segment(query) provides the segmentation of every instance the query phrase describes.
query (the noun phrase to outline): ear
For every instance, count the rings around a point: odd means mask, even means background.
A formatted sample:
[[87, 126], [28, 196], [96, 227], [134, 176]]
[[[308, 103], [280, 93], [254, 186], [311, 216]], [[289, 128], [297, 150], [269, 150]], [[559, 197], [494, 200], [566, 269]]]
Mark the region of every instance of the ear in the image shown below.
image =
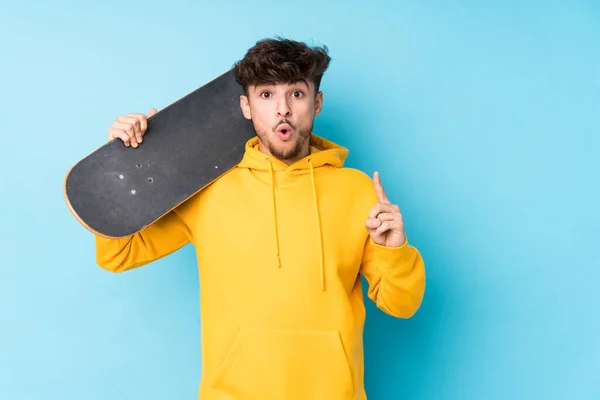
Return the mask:
[[246, 119], [250, 120], [251, 118], [251, 114], [248, 97], [244, 95], [240, 95], [240, 106], [243, 114]]
[[323, 103], [323, 92], [321, 91], [319, 91], [316, 96], [315, 103], [315, 116], [319, 115], [322, 109]]

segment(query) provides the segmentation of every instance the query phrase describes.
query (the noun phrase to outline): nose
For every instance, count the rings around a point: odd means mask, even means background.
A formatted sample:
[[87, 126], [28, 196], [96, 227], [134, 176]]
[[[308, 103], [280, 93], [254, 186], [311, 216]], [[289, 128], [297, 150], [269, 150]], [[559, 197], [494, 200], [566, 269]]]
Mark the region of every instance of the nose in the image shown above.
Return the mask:
[[277, 105], [277, 110], [278, 116], [285, 117], [287, 117], [291, 115], [291, 109], [286, 99], [279, 101]]

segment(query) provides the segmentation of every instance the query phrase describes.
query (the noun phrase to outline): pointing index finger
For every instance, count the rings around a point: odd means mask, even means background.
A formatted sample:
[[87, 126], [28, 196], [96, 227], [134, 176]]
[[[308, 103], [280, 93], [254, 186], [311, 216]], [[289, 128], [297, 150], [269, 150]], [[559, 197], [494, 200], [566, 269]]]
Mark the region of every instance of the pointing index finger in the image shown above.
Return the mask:
[[380, 176], [378, 171], [375, 171], [374, 176], [374, 184], [376, 193], [379, 201], [385, 203], [389, 203], [389, 201], [382, 185], [381, 182]]

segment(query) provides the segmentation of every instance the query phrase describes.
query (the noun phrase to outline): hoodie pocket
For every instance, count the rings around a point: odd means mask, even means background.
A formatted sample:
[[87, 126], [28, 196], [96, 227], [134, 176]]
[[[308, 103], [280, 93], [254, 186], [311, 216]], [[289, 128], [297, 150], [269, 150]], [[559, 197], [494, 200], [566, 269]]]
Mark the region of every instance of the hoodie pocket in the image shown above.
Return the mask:
[[354, 385], [351, 371], [338, 331], [286, 330], [278, 330], [247, 328], [240, 328], [229, 352], [223, 361], [213, 383], [213, 388], [221, 390], [237, 398], [250, 400], [257, 399], [325, 399], [334, 400], [351, 399], [354, 394]]

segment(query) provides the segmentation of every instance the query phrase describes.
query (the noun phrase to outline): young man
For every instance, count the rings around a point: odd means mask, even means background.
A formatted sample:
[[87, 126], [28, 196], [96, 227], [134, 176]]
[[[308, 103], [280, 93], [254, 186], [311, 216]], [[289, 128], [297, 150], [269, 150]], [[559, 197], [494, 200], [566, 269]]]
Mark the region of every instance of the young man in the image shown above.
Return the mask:
[[[235, 67], [238, 81], [246, 90], [240, 101], [242, 115], [252, 120], [257, 136], [247, 142], [244, 156], [239, 165], [157, 222], [131, 237], [123, 239], [96, 238], [98, 264], [109, 271], [119, 272], [138, 267], [165, 256], [191, 242], [196, 249], [201, 286], [202, 368], [199, 396], [202, 400], [242, 399], [251, 400], [366, 399], [363, 376], [363, 329], [365, 314], [360, 276], [364, 275], [369, 285], [368, 295], [383, 312], [402, 318], [410, 318], [421, 304], [425, 285], [424, 262], [418, 250], [408, 243], [399, 207], [389, 201], [376, 173], [373, 181], [361, 171], [342, 167], [348, 150], [312, 133], [314, 119], [321, 111], [324, 97], [318, 86], [330, 60], [326, 48], [313, 47], [291, 40], [273, 39], [258, 42]], [[148, 117], [141, 114], [128, 114], [117, 119], [109, 129], [109, 139], [119, 138], [135, 148], [142, 143]]]

